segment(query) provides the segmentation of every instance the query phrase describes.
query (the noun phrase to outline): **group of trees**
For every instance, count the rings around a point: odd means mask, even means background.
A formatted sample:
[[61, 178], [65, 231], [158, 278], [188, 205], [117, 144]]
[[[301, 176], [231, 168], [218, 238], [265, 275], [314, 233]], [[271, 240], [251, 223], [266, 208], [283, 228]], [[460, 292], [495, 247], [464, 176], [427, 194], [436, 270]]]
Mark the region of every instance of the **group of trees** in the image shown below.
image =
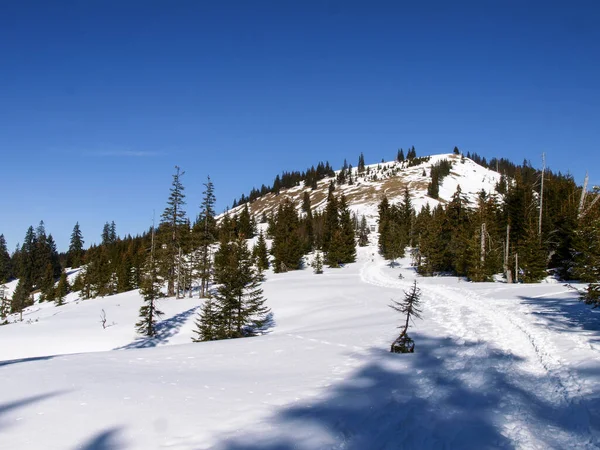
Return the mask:
[[[349, 210], [345, 196], [335, 197], [333, 189], [328, 194], [327, 204], [323, 212], [313, 212], [309, 193], [305, 192], [301, 208], [302, 214], [298, 213], [297, 208], [293, 201], [286, 199], [279, 204], [277, 212], [268, 219], [268, 235], [273, 239], [271, 251], [273, 258], [273, 268], [275, 272], [284, 272], [301, 268], [304, 255], [314, 250], [321, 250], [324, 255], [324, 262], [330, 267], [339, 267], [346, 263], [353, 262], [356, 256], [355, 241], [356, 224]], [[362, 225], [366, 228], [366, 222]]]
[[[598, 302], [597, 284], [600, 279], [600, 227], [598, 207], [592, 208], [592, 198], [582, 201], [582, 189], [578, 187], [571, 176], [533, 169], [530, 164], [515, 167], [502, 162], [505, 167], [512, 167], [510, 178], [504, 178], [506, 185], [496, 187], [503, 196], [481, 192], [475, 205], [469, 204], [459, 186], [452, 198], [445, 206], [441, 204], [432, 209], [428, 204], [417, 214], [410, 204], [410, 197], [407, 190], [400, 205], [392, 205], [384, 197], [379, 206], [379, 250], [385, 258], [392, 260], [402, 255], [404, 247], [411, 247], [414, 262], [421, 274], [450, 273], [477, 281], [490, 280], [495, 273], [504, 273], [509, 282], [518, 281], [530, 282], [542, 280], [551, 268], [564, 279], [575, 278], [592, 282], [588, 296], [589, 301]], [[437, 164], [438, 177], [450, 169], [444, 164]]]

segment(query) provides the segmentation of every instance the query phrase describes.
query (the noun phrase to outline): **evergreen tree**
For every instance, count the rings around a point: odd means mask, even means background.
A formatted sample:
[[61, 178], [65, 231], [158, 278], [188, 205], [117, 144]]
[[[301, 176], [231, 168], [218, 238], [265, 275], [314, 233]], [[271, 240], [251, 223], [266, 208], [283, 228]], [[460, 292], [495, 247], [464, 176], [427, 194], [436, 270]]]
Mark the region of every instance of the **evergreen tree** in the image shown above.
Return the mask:
[[180, 230], [186, 222], [185, 218], [186, 214], [183, 208], [185, 201], [184, 187], [181, 182], [181, 178], [185, 173], [178, 166], [174, 166], [176, 171], [173, 178], [167, 205], [161, 216], [161, 228], [163, 232], [163, 237], [166, 248], [164, 254], [163, 265], [168, 284], [168, 296], [175, 296], [175, 284], [177, 269], [176, 265], [180, 247]]
[[201, 308], [199, 316], [195, 323], [197, 329], [193, 331], [197, 336], [191, 339], [195, 342], [210, 341], [214, 340], [225, 339], [226, 337], [224, 323], [225, 322], [218, 310], [213, 298], [208, 297], [205, 301]]
[[79, 268], [83, 263], [84, 250], [83, 248], [84, 242], [82, 233], [78, 221], [74, 227], [71, 236], [69, 248], [67, 256], [67, 265], [73, 268]]
[[152, 337], [156, 335], [156, 322], [163, 314], [157, 307], [158, 299], [165, 297], [161, 289], [164, 283], [160, 276], [158, 262], [155, 257], [155, 248], [154, 226], [152, 230], [150, 254], [146, 264], [146, 269], [140, 287], [140, 293], [144, 299], [144, 303], [140, 308], [140, 318], [136, 325], [136, 331], [140, 334]]
[[60, 277], [56, 290], [54, 297], [55, 303], [56, 301], [56, 306], [62, 306], [64, 303], [66, 297], [69, 292], [69, 285], [66, 272], [63, 270]]
[[237, 235], [246, 239], [250, 239], [254, 237], [254, 231], [250, 214], [247, 202], [238, 217], [237, 226]]
[[20, 313], [20, 321], [22, 321], [22, 315], [23, 309], [33, 303], [31, 297], [32, 286], [28, 284], [28, 280], [25, 278], [20, 278], [18, 282], [12, 297], [11, 304], [11, 313]]
[[244, 239], [239, 238], [235, 241], [222, 242], [215, 256], [215, 281], [217, 285], [214, 296], [214, 302], [207, 302], [200, 315], [197, 332], [198, 336], [197, 340], [202, 340], [226, 338], [236, 338], [255, 334], [263, 327], [268, 319], [269, 310], [265, 305], [265, 301], [260, 285], [263, 279], [261, 273], [253, 264], [253, 258]]
[[356, 261], [356, 245], [354, 228], [351, 217], [346, 198], [342, 194], [339, 204], [339, 211], [340, 219], [339, 217], [341, 240], [341, 258], [340, 263], [348, 263]]
[[365, 165], [364, 156], [362, 152], [361, 153], [359, 157], [357, 169], [358, 173], [360, 174], [364, 173], [365, 169]]
[[315, 274], [323, 274], [323, 259], [320, 251], [317, 251], [313, 262], [313, 269]]
[[360, 224], [358, 242], [359, 246], [363, 247], [368, 245], [368, 238], [369, 230], [367, 224], [366, 218], [363, 214]]
[[402, 302], [395, 301], [389, 306], [394, 310], [406, 316], [404, 324], [400, 326], [402, 330], [400, 334], [392, 344], [390, 351], [394, 353], [413, 353], [415, 345], [413, 340], [409, 337], [407, 333], [411, 318], [421, 318], [420, 299], [421, 292], [420, 291], [415, 280], [411, 288], [408, 292], [405, 292], [405, 297]]
[[299, 220], [294, 203], [289, 200], [286, 200], [279, 204], [278, 210], [275, 219], [271, 252], [274, 258], [273, 267], [275, 272], [277, 273], [300, 269], [302, 265], [302, 257], [304, 253], [304, 246], [300, 235]]
[[397, 161], [399, 162], [403, 162], [405, 160], [405, 156], [402, 148], [401, 147], [398, 151], [397, 157]]
[[306, 245], [305, 252], [308, 253], [314, 248], [315, 244], [314, 219], [312, 211], [310, 196], [309, 192], [305, 191], [303, 195], [302, 210], [305, 215], [302, 220], [302, 224], [304, 228]]
[[12, 278], [12, 267], [11, 258], [7, 248], [6, 240], [3, 234], [0, 234], [0, 284], [7, 282]]
[[199, 249], [199, 254], [195, 269], [201, 281], [200, 292], [200, 297], [203, 298], [207, 296], [208, 292], [208, 285], [210, 280], [212, 269], [212, 260], [210, 252], [210, 246], [217, 240], [217, 229], [214, 209], [216, 201], [213, 184], [209, 176], [204, 184], [204, 189], [202, 202], [200, 206], [201, 210], [199, 218], [194, 227], [194, 231], [197, 238], [197, 242]]
[[258, 237], [257, 242], [253, 250], [253, 255], [255, 259], [257, 268], [262, 271], [267, 270], [269, 266], [268, 251], [265, 238], [261, 230]]

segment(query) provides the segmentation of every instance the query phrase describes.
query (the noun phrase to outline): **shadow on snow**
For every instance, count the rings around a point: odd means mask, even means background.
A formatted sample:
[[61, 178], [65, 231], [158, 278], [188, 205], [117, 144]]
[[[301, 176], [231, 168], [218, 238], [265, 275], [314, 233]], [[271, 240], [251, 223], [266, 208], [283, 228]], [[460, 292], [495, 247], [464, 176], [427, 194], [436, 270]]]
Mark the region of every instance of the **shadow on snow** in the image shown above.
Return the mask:
[[126, 448], [125, 445], [118, 436], [122, 428], [116, 427], [114, 428], [108, 429], [99, 433], [86, 442], [77, 446], [76, 449], [87, 450], [115, 450], [123, 448]]
[[[564, 442], [575, 434], [593, 445], [597, 445], [600, 428], [598, 417], [591, 414], [588, 408], [571, 402], [549, 401], [538, 393], [538, 386], [547, 381], [545, 376], [536, 377], [519, 369], [521, 359], [513, 354], [490, 348], [484, 344], [472, 342], [461, 345], [450, 339], [431, 338], [414, 333], [417, 354], [398, 355], [379, 350], [371, 351], [364, 366], [336, 386], [328, 389], [320, 400], [284, 408], [265, 423], [265, 433], [256, 432], [256, 436], [230, 437], [216, 448], [230, 450], [285, 450], [313, 448], [376, 449], [417, 449], [450, 448], [473, 449], [512, 448], [522, 446], [521, 437], [529, 432], [549, 448], [556, 447], [556, 435]], [[600, 399], [587, 399], [588, 406], [599, 405]]]
[[155, 347], [161, 344], [167, 343], [170, 338], [176, 335], [192, 314], [193, 315], [196, 311], [200, 307], [196, 306], [180, 313], [168, 319], [163, 320], [156, 325], [156, 334], [152, 337], [141, 337], [130, 343], [124, 346], [116, 348], [113, 350], [148, 348]]

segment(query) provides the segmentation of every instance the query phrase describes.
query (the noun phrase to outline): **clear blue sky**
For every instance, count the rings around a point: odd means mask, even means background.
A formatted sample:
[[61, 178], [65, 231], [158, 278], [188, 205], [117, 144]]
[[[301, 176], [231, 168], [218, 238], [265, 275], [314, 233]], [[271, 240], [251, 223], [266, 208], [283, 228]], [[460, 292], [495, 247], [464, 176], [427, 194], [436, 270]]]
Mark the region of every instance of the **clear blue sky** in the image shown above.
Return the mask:
[[154, 208], [159, 216], [167, 199], [174, 165], [184, 168], [188, 215], [195, 218], [207, 174], [215, 181], [219, 212], [251, 187], [270, 183], [281, 170], [299, 170], [328, 159], [337, 169], [346, 157], [354, 166], [361, 151], [368, 162], [393, 159], [398, 148], [414, 145], [418, 154], [449, 152], [454, 146], [488, 157], [506, 157], [520, 163], [525, 157], [538, 166], [543, 151], [551, 168], [574, 174], [580, 183], [589, 168], [591, 180], [600, 185], [600, 1], [539, 2], [482, 0], [469, 2], [287, 1], [17, 1], [0, 3], [0, 232], [5, 234], [11, 251], [23, 238], [27, 227], [43, 219], [62, 251], [66, 249], [73, 225], [79, 220], [87, 244], [98, 240], [104, 221], [115, 220], [119, 234], [138, 233], [150, 226]]

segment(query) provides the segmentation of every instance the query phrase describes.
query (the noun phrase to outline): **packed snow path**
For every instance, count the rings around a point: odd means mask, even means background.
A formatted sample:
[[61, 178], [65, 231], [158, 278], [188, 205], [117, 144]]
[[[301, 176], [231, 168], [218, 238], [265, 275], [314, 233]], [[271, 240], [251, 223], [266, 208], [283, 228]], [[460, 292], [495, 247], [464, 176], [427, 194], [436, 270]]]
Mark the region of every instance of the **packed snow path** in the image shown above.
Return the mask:
[[[395, 355], [387, 352], [401, 320], [388, 306], [392, 299], [400, 299], [416, 275], [405, 259], [399, 267], [389, 268], [372, 247], [359, 249], [358, 263], [317, 276], [309, 270], [268, 276], [264, 289], [276, 320], [271, 334], [251, 339], [180, 345], [190, 339], [197, 302], [165, 300], [172, 317], [165, 318], [166, 344], [151, 349], [130, 341], [139, 300], [132, 295], [87, 301], [40, 317], [40, 322], [0, 328], [0, 447], [14, 449], [154, 449], [370, 449], [598, 448], [600, 423], [600, 365], [598, 357], [600, 317], [576, 299], [576, 293], [561, 284], [521, 285], [463, 283], [452, 277], [417, 278], [422, 291], [423, 317], [409, 330], [416, 343], [415, 355]], [[92, 311], [94, 324], [101, 304], [118, 325], [95, 334], [88, 351], [121, 348], [114, 351], [53, 356], [62, 345], [66, 351], [85, 351], [85, 339], [75, 347], [72, 342], [77, 335], [93, 336], [81, 324]], [[37, 346], [20, 348], [15, 337]]]

